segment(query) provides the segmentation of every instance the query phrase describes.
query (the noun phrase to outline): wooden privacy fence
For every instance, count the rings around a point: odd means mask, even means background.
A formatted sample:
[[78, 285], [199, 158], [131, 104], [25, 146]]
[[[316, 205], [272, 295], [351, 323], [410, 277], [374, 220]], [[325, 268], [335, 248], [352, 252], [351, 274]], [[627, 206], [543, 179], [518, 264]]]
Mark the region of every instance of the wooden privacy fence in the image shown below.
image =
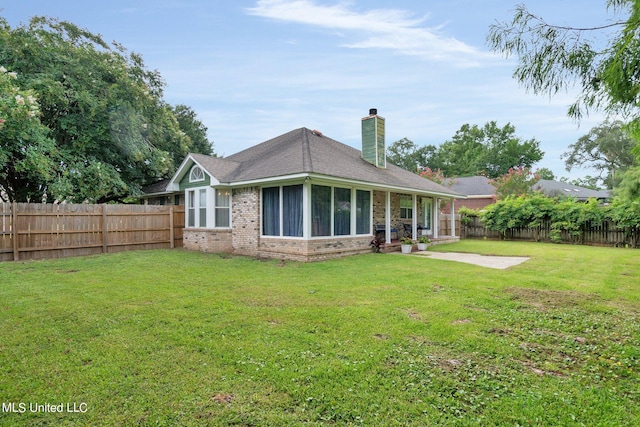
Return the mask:
[[[621, 246], [638, 247], [640, 243], [640, 229], [627, 229], [619, 228], [612, 221], [606, 221], [599, 223], [587, 223], [578, 233], [573, 235], [566, 231], [560, 231], [558, 242], [590, 245], [607, 246]], [[503, 236], [500, 232], [486, 229], [479, 217], [466, 217], [462, 229], [462, 238], [493, 238], [497, 239], [504, 238], [511, 240], [549, 241], [558, 241], [552, 237], [551, 223], [548, 221], [536, 228], [522, 227], [509, 228]]]
[[[451, 214], [444, 214], [440, 213], [438, 216], [439, 220], [438, 230], [438, 234], [442, 236], [448, 236], [452, 235], [451, 224]], [[456, 236], [461, 236], [460, 219], [460, 214], [454, 215], [455, 228], [455, 232]]]
[[132, 250], [182, 247], [182, 230], [184, 226], [184, 206], [63, 204], [0, 203], [0, 261], [52, 258], [109, 253]]

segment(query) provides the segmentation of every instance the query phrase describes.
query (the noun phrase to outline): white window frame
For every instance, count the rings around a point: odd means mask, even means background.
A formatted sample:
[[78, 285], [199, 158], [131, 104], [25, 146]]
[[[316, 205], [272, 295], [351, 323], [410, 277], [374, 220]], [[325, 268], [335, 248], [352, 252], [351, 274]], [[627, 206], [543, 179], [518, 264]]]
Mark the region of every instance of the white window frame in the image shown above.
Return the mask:
[[[232, 193], [231, 189], [223, 189], [219, 188], [217, 189], [213, 189], [214, 202], [213, 205], [214, 223], [214, 228], [222, 229], [226, 229], [231, 228], [231, 213]], [[227, 212], [228, 220], [228, 226], [217, 226], [218, 216], [218, 212], [223, 209]], [[228, 203], [226, 206], [217, 204], [219, 203], [219, 193], [226, 192], [225, 197], [228, 197]]]
[[[189, 181], [190, 183], [197, 182], [201, 182], [205, 180], [205, 173], [203, 169], [199, 166], [198, 165], [194, 165], [191, 169], [189, 175]], [[199, 174], [196, 175], [197, 171]]]
[[[354, 186], [342, 185], [334, 183], [325, 183], [317, 182], [309, 187], [309, 197], [311, 200], [312, 189], [313, 185], [327, 187], [331, 188], [331, 196], [330, 205], [331, 209], [330, 216], [330, 226], [331, 234], [322, 236], [313, 236], [309, 233], [310, 239], [324, 239], [331, 238], [335, 239], [368, 236], [372, 236], [373, 212], [373, 192], [371, 189]], [[335, 188], [349, 189], [351, 192], [350, 210], [351, 232], [347, 235], [336, 235], [334, 222], [335, 216]], [[367, 233], [361, 234], [357, 234], [357, 212], [358, 208], [357, 201], [357, 191], [369, 192], [369, 229]], [[311, 201], [304, 206], [309, 208], [308, 216], [311, 217]]]
[[[412, 197], [409, 195], [401, 194], [400, 197], [400, 219], [403, 220], [412, 220], [415, 213], [414, 210]], [[406, 212], [410, 212], [411, 216], [403, 216], [403, 209], [405, 213]], [[403, 208], [403, 201], [408, 201], [409, 202], [409, 206], [404, 206]]]
[[[229, 206], [229, 227], [215, 227], [216, 222], [215, 213], [216, 209], [215, 202], [216, 190], [208, 185], [203, 187], [196, 187], [185, 189], [185, 199], [186, 209], [185, 228], [227, 229], [231, 228], [231, 211]], [[204, 194], [205, 202], [204, 206], [200, 206], [201, 194]], [[200, 226], [203, 213], [205, 216], [205, 226]], [[193, 215], [193, 226], [190, 225], [190, 215]], [[193, 200], [189, 197], [193, 193]], [[231, 206], [231, 195], [229, 202]], [[193, 206], [190, 205], [193, 201]]]

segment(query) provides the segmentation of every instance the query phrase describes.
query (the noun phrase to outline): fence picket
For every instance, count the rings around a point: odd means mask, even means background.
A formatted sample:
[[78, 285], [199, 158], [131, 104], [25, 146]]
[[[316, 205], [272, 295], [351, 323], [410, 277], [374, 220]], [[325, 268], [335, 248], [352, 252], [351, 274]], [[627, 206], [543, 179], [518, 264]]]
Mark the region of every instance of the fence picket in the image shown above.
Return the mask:
[[[623, 246], [636, 247], [640, 246], [640, 229], [635, 228], [628, 230], [618, 228], [615, 223], [609, 221], [605, 221], [601, 223], [587, 223], [583, 228], [578, 236], [573, 236], [564, 231], [561, 234], [561, 243], [578, 243], [588, 245], [613, 246]], [[511, 240], [532, 240], [548, 242], [551, 241], [550, 235], [551, 225], [547, 220], [541, 226], [536, 229], [527, 228], [525, 227], [508, 229], [504, 236]], [[462, 237], [467, 238], [485, 238], [499, 239], [503, 237], [501, 233], [497, 231], [488, 230], [481, 221], [479, 217], [467, 217], [462, 225], [463, 231]]]
[[28, 259], [55, 258], [132, 250], [182, 247], [182, 229], [184, 225], [184, 206], [66, 204], [0, 203], [0, 261]]

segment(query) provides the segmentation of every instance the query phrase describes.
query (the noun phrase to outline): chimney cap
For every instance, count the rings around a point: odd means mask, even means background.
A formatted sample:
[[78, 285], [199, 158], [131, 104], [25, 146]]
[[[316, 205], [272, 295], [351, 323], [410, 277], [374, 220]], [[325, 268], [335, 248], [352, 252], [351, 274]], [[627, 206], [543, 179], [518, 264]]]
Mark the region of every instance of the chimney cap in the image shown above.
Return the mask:
[[373, 108], [369, 109], [369, 114], [370, 116], [377, 115], [377, 108]]

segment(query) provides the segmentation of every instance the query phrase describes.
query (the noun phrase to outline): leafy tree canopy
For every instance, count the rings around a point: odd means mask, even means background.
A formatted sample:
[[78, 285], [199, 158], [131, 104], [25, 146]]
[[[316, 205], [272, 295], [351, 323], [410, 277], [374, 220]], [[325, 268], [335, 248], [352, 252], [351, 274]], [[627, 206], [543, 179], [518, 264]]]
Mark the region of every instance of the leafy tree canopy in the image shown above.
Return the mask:
[[406, 137], [393, 143], [387, 150], [387, 157], [389, 161], [410, 171], [419, 173], [425, 169], [436, 171], [447, 177], [463, 176], [484, 175], [490, 178], [496, 178], [509, 172], [511, 168], [530, 167], [543, 158], [543, 153], [539, 147], [539, 142], [534, 139], [523, 140], [515, 135], [515, 127], [508, 123], [505, 127], [500, 128], [495, 121], [486, 123], [482, 128], [476, 125], [464, 124], [456, 133], [451, 140], [445, 141], [438, 147], [431, 145], [420, 147]]
[[476, 125], [464, 124], [456, 133], [452, 139], [440, 145], [432, 163], [427, 165], [433, 169], [441, 169], [445, 176], [463, 176], [484, 175], [490, 178], [496, 178], [508, 173], [512, 168], [529, 168], [538, 161], [542, 159], [544, 153], [539, 149], [539, 142], [534, 139], [523, 140], [515, 135], [515, 127], [508, 123], [502, 129], [494, 121], [486, 123], [482, 128]]
[[[108, 44], [99, 36], [70, 23], [44, 17], [35, 17], [27, 24], [13, 29], [0, 17], [0, 65], [17, 74], [16, 85], [32, 94], [39, 104], [38, 115], [40, 122], [49, 129], [48, 136], [53, 143], [47, 152], [55, 166], [45, 174], [27, 173], [18, 178], [9, 174], [18, 173], [18, 164], [9, 164], [5, 167], [8, 176], [4, 190], [14, 200], [21, 201], [45, 197], [49, 200], [104, 202], [123, 199], [138, 194], [141, 187], [172, 174], [177, 163], [189, 152], [212, 147], [201, 139], [194, 143], [187, 132], [203, 128], [191, 113], [185, 116], [182, 130], [173, 110], [163, 99], [164, 82], [158, 72], [147, 69], [140, 55], [129, 52], [118, 43]], [[3, 146], [14, 154], [8, 157], [9, 163], [18, 161], [20, 147]], [[28, 190], [17, 192], [16, 185]]]
[[569, 110], [571, 116], [579, 118], [591, 108], [599, 108], [614, 112], [637, 112], [640, 89], [640, 40], [637, 35], [640, 27], [640, 3], [636, 0], [607, 0], [607, 7], [615, 16], [614, 20], [601, 25], [587, 28], [551, 24], [533, 13], [524, 4], [518, 5], [510, 22], [499, 22], [491, 26], [487, 39], [491, 48], [508, 56], [515, 55], [519, 62], [513, 76], [524, 86], [535, 93], [553, 95], [576, 85], [580, 87], [581, 93]]
[[416, 173], [429, 162], [429, 159], [433, 156], [437, 149], [432, 145], [428, 145], [420, 147], [408, 138], [403, 138], [397, 141], [396, 141], [387, 148], [387, 160], [396, 165], [402, 167], [402, 168]]
[[[514, 55], [518, 57], [518, 64], [513, 76], [525, 87], [535, 93], [552, 95], [575, 86], [579, 88], [579, 95], [568, 111], [569, 116], [579, 119], [594, 108], [613, 115], [621, 115], [628, 122], [626, 128], [637, 143], [631, 152], [640, 160], [640, 36], [640, 0], [607, 0], [606, 5], [608, 10], [614, 14], [613, 19], [599, 26], [587, 27], [573, 27], [548, 23], [541, 17], [534, 14], [524, 5], [517, 6], [511, 22], [500, 22], [491, 26], [487, 39], [493, 50], [509, 56]], [[627, 170], [631, 176], [622, 179], [626, 190], [617, 193], [623, 197], [631, 197], [640, 193], [632, 189], [637, 187], [635, 180], [640, 174], [640, 166], [634, 165]], [[618, 177], [611, 176], [609, 186], [613, 186]]]
[[214, 154], [211, 142], [208, 140], [207, 133], [207, 128], [197, 117], [196, 113], [188, 106], [181, 104], [173, 107], [173, 112], [178, 122], [180, 129], [191, 139], [191, 150], [192, 152], [210, 155]]
[[623, 172], [633, 165], [634, 159], [632, 150], [636, 143], [625, 130], [622, 121], [604, 123], [591, 129], [589, 133], [580, 138], [577, 142], [569, 146], [569, 150], [563, 154], [568, 172], [577, 167], [590, 167], [600, 171], [599, 179], [609, 190], [616, 186]]
[[27, 200], [33, 197], [35, 201], [40, 201], [44, 193], [41, 183], [49, 181], [55, 176], [55, 164], [53, 160], [56, 155], [55, 143], [48, 136], [49, 130], [39, 121], [39, 107], [33, 90], [21, 90], [16, 83], [18, 73], [10, 72], [0, 65], [0, 199], [4, 201], [17, 200]]

